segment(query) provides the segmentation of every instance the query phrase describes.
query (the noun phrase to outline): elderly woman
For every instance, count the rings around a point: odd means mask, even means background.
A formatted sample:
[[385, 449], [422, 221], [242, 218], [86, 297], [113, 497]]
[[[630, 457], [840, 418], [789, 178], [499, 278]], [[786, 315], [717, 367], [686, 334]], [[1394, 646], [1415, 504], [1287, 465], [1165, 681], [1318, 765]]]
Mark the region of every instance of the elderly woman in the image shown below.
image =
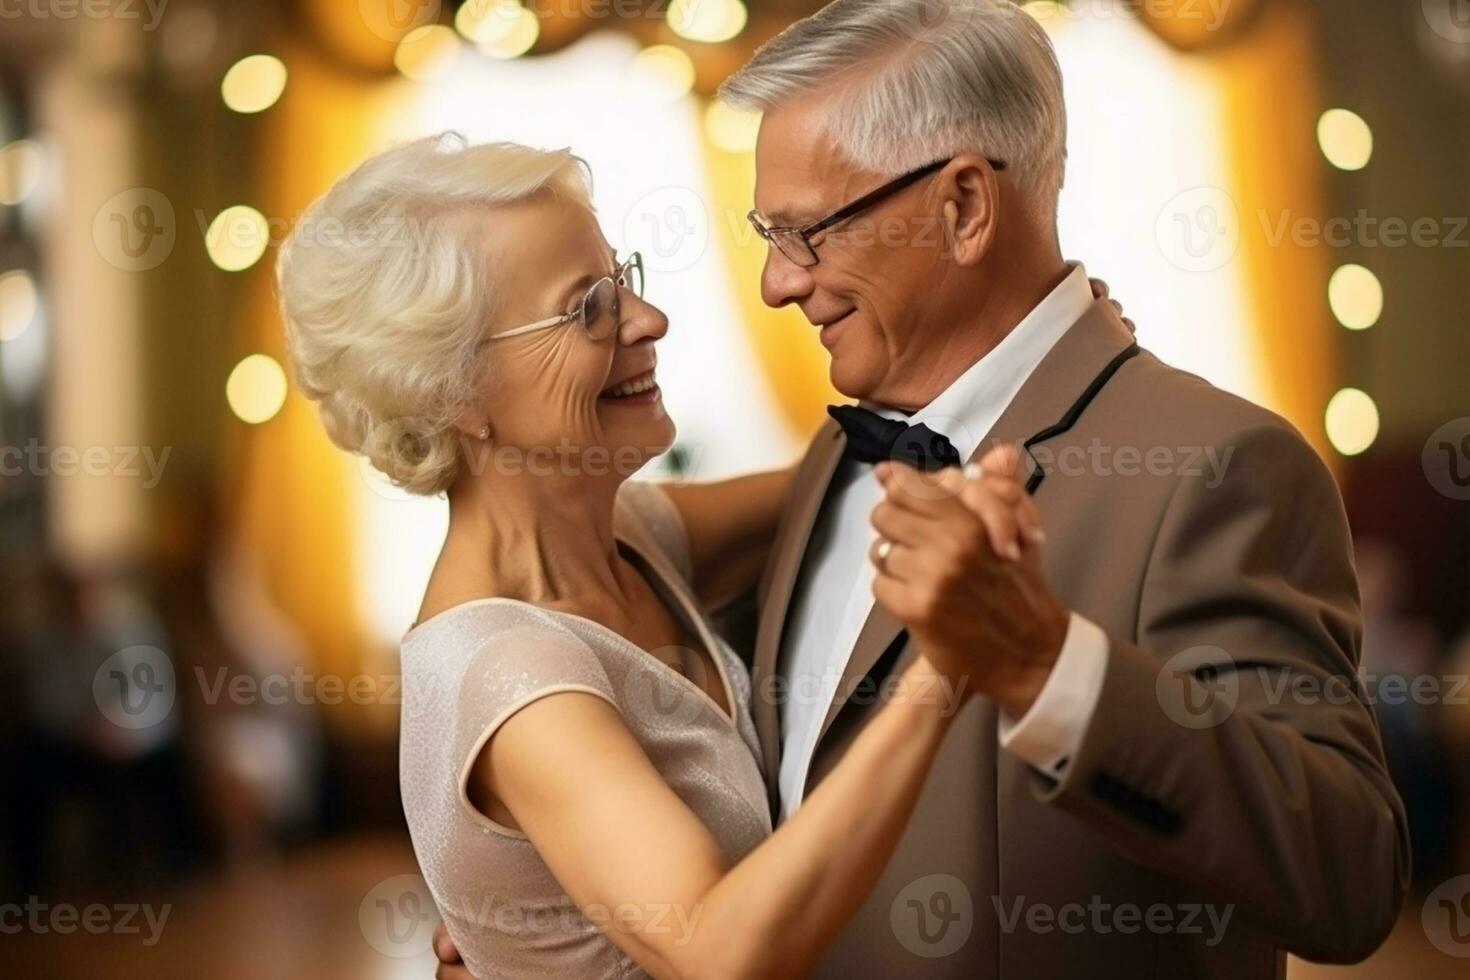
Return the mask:
[[312, 207], [280, 254], [279, 281], [289, 341], [302, 389], [317, 402], [331, 437], [413, 492], [447, 495], [451, 522], [416, 624], [403, 639], [401, 791], [422, 871], [466, 964], [479, 976], [658, 977], [796, 975], [810, 967], [874, 883], [889, 857], [963, 691], [962, 665], [920, 656], [903, 674], [897, 695], [800, 811], [775, 833], [749, 710], [751, 687], [745, 668], [711, 627], [697, 599], [750, 586], [777, 517], [787, 472], [677, 489], [626, 481], [627, 475], [670, 446], [676, 432], [655, 383], [656, 344], [669, 327], [664, 314], [643, 300], [640, 256], [616, 256], [597, 227], [583, 162], [569, 153], [443, 137], [412, 143], [367, 160]]

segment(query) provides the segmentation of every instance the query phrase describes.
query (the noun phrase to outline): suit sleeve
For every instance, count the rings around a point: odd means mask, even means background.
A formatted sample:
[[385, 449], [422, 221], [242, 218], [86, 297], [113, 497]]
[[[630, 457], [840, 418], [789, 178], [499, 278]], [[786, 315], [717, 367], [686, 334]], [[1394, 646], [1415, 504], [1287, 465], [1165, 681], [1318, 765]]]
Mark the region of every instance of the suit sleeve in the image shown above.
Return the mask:
[[1059, 780], [1035, 774], [1037, 796], [1078, 816], [1133, 860], [1196, 884], [1214, 901], [1236, 904], [1237, 916], [1287, 950], [1314, 961], [1351, 962], [1367, 957], [1389, 934], [1403, 899], [1408, 877], [1409, 847], [1404, 810], [1390, 780], [1369, 698], [1357, 676], [1360, 612], [1347, 523], [1336, 485], [1314, 451], [1285, 424], [1262, 424], [1238, 433], [1218, 448], [1227, 470], [1217, 485], [1182, 477], [1159, 524], [1141, 593], [1137, 637], [1111, 635], [1102, 691], [1075, 758]]

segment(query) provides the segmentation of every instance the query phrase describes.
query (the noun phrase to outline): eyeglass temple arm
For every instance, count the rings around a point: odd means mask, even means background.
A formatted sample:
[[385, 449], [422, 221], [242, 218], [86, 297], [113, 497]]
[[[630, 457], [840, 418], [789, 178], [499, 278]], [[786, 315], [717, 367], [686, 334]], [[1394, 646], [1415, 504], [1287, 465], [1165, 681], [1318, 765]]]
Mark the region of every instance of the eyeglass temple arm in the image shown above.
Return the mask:
[[[815, 234], [857, 214], [881, 200], [902, 190], [948, 164], [950, 159], [937, 161], [904, 175], [887, 184], [881, 186], [823, 219], [799, 230], [802, 235]], [[987, 162], [996, 170], [1005, 170], [1005, 162], [987, 158]]]

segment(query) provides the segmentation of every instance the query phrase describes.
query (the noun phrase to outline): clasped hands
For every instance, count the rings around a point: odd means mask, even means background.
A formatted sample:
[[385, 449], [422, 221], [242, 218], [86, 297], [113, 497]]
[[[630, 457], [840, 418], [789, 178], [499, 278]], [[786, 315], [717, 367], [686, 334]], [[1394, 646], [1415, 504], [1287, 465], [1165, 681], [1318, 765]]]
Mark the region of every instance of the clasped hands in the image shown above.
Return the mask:
[[977, 466], [926, 473], [905, 464], [884, 461], [875, 470], [885, 495], [870, 517], [878, 536], [868, 554], [877, 571], [872, 590], [879, 605], [908, 628], [922, 656], [938, 671], [963, 684], [965, 694], [984, 694], [1017, 721], [1031, 708], [1050, 674], [1068, 632], [1069, 612], [1050, 591], [1039, 562], [1045, 536], [1039, 512], [1022, 484], [1020, 449], [1013, 445], [1000, 445], [986, 453]]

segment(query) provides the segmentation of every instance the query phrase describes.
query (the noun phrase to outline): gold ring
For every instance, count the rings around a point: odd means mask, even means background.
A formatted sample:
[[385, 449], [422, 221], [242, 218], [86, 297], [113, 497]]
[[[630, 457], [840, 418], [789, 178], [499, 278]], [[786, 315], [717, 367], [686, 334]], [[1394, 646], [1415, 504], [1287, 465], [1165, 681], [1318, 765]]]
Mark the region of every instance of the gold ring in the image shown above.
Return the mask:
[[877, 546], [875, 557], [875, 562], [880, 572], [887, 573], [886, 563], [894, 544], [889, 539], [882, 539]]

